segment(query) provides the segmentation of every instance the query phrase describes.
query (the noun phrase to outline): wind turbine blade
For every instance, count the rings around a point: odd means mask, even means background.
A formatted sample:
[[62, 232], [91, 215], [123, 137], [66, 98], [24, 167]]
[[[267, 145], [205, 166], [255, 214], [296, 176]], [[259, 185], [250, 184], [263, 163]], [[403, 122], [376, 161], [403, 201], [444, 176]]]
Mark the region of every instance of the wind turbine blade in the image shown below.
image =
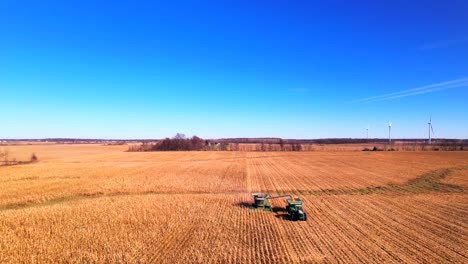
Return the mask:
[[434, 132], [432, 124], [431, 124], [430, 128], [431, 127], [432, 134], [434, 135]]

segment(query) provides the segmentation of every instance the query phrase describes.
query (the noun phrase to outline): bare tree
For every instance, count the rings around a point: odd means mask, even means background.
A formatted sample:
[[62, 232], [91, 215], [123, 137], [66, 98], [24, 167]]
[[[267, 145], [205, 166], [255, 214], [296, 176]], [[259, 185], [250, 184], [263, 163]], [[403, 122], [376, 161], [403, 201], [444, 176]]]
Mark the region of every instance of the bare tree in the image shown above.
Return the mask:
[[284, 144], [285, 144], [283, 139], [279, 139], [279, 142], [281, 151], [284, 151]]
[[30, 158], [30, 162], [33, 162], [31, 163], [36, 162], [38, 161], [38, 158], [35, 153], [32, 153], [31, 157]]
[[230, 144], [232, 152], [233, 151], [239, 151], [239, 144], [237, 143], [232, 143], [233, 144]]
[[191, 150], [195, 150], [199, 151], [204, 149], [204, 144], [205, 144], [204, 140], [196, 136], [193, 136], [190, 140], [190, 146]]
[[177, 133], [174, 137], [174, 139], [177, 139], [182, 140], [186, 139], [186, 135], [182, 133]]
[[292, 150], [295, 151], [301, 151], [302, 149], [302, 148], [301, 144], [292, 144]]

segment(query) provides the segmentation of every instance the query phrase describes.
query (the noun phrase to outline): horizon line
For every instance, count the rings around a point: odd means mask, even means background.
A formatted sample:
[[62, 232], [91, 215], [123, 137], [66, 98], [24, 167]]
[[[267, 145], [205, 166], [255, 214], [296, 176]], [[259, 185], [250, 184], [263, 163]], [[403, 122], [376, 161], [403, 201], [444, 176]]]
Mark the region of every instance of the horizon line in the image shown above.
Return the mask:
[[[166, 137], [162, 138], [134, 138], [130, 139], [114, 138], [107, 139], [103, 138], [9, 138], [11, 139], [4, 138], [0, 138], [0, 141], [48, 141], [46, 140], [55, 141], [61, 141], [59, 140], [67, 141], [71, 140], [94, 141], [140, 141], [163, 140], [166, 138], [172, 138], [170, 137]], [[206, 140], [218, 140], [241, 139], [272, 139], [295, 140], [315, 140], [338, 139], [348, 139], [364, 140], [368, 139], [364, 137], [336, 137], [314, 138], [292, 138], [270, 137], [230, 137], [224, 138], [200, 138]], [[440, 138], [436, 138], [432, 137], [431, 139], [436, 140], [443, 140], [447, 139], [454, 140], [468, 140], [468, 138], [452, 138], [448, 137]], [[397, 140], [427, 140], [427, 138], [404, 138], [392, 138], [392, 141]], [[388, 140], [388, 137], [377, 137], [375, 138], [368, 138], [370, 140]]]

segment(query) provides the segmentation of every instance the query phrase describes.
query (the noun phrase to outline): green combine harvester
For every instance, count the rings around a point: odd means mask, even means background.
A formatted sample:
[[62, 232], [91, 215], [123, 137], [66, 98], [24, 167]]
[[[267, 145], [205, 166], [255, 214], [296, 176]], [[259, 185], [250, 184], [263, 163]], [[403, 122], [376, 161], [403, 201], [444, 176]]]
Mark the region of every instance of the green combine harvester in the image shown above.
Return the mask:
[[273, 210], [269, 200], [273, 199], [282, 198], [289, 198], [286, 200], [287, 204], [285, 209], [288, 213], [291, 220], [294, 221], [300, 220], [305, 221], [307, 220], [307, 214], [303, 211], [302, 202], [301, 198], [293, 198], [292, 195], [288, 194], [276, 196], [270, 196], [266, 193], [253, 193], [254, 202], [253, 205], [254, 208], [262, 208], [266, 211], [271, 211]]

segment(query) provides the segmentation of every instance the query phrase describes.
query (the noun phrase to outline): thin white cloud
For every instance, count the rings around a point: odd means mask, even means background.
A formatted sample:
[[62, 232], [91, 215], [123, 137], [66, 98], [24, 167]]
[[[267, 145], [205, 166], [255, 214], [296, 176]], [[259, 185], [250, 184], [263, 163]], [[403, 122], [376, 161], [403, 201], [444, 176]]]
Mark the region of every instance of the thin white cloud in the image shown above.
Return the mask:
[[420, 46], [420, 50], [428, 51], [431, 50], [435, 49], [451, 47], [451, 46], [460, 45], [466, 43], [468, 43], [468, 38], [464, 38], [462, 39], [457, 39], [438, 41], [429, 43], [423, 44], [425, 45]]
[[364, 98], [353, 101], [354, 104], [360, 102], [365, 103], [382, 101], [391, 100], [411, 96], [424, 94], [434, 92], [455, 88], [460, 87], [468, 87], [468, 77], [439, 83], [438, 83], [415, 88], [402, 91]]

